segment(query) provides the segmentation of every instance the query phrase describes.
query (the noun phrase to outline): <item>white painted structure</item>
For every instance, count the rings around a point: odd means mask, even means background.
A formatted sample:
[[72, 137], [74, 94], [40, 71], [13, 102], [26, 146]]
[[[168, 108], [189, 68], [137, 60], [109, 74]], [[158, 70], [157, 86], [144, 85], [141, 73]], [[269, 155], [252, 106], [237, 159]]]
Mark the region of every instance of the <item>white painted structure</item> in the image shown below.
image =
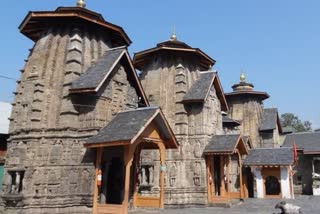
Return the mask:
[[[291, 190], [292, 183], [292, 179], [290, 179], [291, 173], [290, 167], [281, 167], [280, 170], [280, 178], [281, 194], [282, 198], [287, 199], [294, 199], [294, 194]], [[257, 194], [257, 198], [265, 198], [265, 182], [262, 175], [261, 170], [263, 169], [260, 167], [256, 167], [258, 168], [254, 168], [256, 185]]]
[[261, 168], [256, 168], [255, 171], [256, 186], [258, 187], [256, 187], [257, 191], [257, 198], [264, 198], [264, 183], [261, 172]]
[[0, 102], [0, 134], [8, 134], [9, 128], [9, 118], [11, 113], [11, 109], [12, 107], [10, 103]]
[[280, 185], [281, 183], [281, 188], [282, 198], [288, 198], [288, 199], [292, 198], [292, 199], [294, 198], [294, 194], [292, 193], [291, 195], [290, 185], [291, 187], [290, 180], [290, 171], [288, 167], [281, 167], [280, 172], [281, 180]]

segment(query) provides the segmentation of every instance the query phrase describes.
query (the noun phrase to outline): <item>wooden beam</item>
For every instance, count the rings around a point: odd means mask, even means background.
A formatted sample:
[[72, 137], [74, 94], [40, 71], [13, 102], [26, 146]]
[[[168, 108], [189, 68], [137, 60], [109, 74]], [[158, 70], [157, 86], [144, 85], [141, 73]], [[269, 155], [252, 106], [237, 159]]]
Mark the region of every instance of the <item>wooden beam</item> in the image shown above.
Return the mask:
[[95, 214], [97, 213], [98, 199], [98, 193], [99, 191], [97, 183], [98, 172], [101, 167], [101, 162], [103, 150], [103, 148], [97, 148], [96, 160], [95, 175], [94, 187], [93, 202], [93, 214]]
[[[166, 171], [162, 170], [160, 172], [160, 201], [159, 208], [164, 208], [164, 184], [165, 172]], [[157, 142], [160, 152], [160, 164], [161, 166], [165, 166], [166, 149], [164, 143], [165, 142], [159, 142], [158, 144]]]
[[212, 172], [213, 168], [213, 156], [208, 156], [206, 157], [207, 169], [207, 187], [208, 185], [207, 192], [208, 202], [212, 202], [213, 195], [214, 191], [214, 187], [213, 170]]
[[125, 182], [124, 197], [123, 204], [122, 202], [123, 208], [123, 214], [127, 214], [128, 212], [129, 191], [130, 187], [130, 175], [131, 175], [130, 171], [133, 159], [133, 154], [132, 149], [133, 145], [128, 145], [130, 146], [126, 146], [124, 150], [125, 150], [124, 154], [125, 166]]
[[222, 155], [220, 155], [220, 196], [224, 196], [225, 194], [225, 190], [224, 175], [224, 156]]

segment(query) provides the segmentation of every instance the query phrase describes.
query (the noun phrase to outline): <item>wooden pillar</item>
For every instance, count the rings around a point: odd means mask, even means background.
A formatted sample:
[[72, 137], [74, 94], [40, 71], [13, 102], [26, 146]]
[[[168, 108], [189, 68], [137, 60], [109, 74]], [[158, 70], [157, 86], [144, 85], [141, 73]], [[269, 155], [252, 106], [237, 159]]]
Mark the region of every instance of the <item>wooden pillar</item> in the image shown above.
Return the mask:
[[240, 185], [240, 198], [244, 198], [244, 187], [243, 183], [242, 170], [242, 163], [241, 156], [238, 150], [237, 152], [238, 156], [239, 166], [238, 164], [239, 169]]
[[229, 191], [230, 193], [230, 181], [229, 183], [230, 179], [230, 169], [231, 159], [231, 155], [226, 155], [225, 157], [226, 163], [225, 163], [227, 167], [226, 166], [227, 177], [226, 175], [227, 180], [226, 187], [226, 192], [228, 195], [229, 196], [230, 196]]
[[[160, 202], [159, 206], [160, 208], [164, 208], [164, 184], [165, 172], [162, 168], [160, 171]], [[165, 162], [166, 150], [163, 142], [159, 142], [158, 145], [160, 152], [160, 164], [161, 166], [165, 166]]]
[[130, 180], [130, 175], [131, 175], [130, 171], [133, 159], [133, 156], [134, 152], [132, 152], [133, 148], [132, 149], [133, 145], [128, 145], [130, 146], [125, 146], [124, 158], [125, 162], [125, 184], [124, 195], [124, 199], [122, 204], [123, 208], [123, 213], [126, 214], [128, 213], [128, 204], [129, 198]]
[[99, 188], [98, 190], [97, 180], [98, 172], [101, 167], [101, 163], [103, 148], [97, 148], [96, 159], [95, 176], [94, 187], [93, 204], [93, 214], [96, 214], [97, 212], [97, 207], [99, 202], [98, 201], [98, 196]]
[[225, 189], [224, 174], [224, 156], [222, 155], [220, 155], [220, 194], [221, 196], [225, 196]]
[[213, 182], [212, 175], [212, 170], [211, 172], [212, 168], [211, 166], [212, 164], [212, 156], [210, 155], [211, 156], [206, 156], [206, 162], [207, 178], [207, 192], [208, 202], [212, 202], [212, 185], [213, 187], [212, 182]]
[[133, 207], [136, 208], [137, 206], [137, 200], [136, 202], [138, 193], [137, 190], [137, 172], [136, 167], [137, 167], [140, 160], [141, 150], [141, 145], [139, 144], [136, 148], [134, 160], [135, 160], [134, 164], [135, 168], [133, 169], [134, 171], [134, 176], [133, 180], [134, 178], [133, 187]]
[[214, 171], [215, 173], [214, 169], [215, 171], [214, 162], [214, 156], [212, 156], [214, 155], [210, 156], [210, 163], [211, 161], [210, 168], [212, 181], [211, 182], [211, 188], [212, 186], [211, 192], [212, 196], [215, 196], [215, 190], [216, 192], [215, 187], [215, 181], [214, 177], [215, 177]]

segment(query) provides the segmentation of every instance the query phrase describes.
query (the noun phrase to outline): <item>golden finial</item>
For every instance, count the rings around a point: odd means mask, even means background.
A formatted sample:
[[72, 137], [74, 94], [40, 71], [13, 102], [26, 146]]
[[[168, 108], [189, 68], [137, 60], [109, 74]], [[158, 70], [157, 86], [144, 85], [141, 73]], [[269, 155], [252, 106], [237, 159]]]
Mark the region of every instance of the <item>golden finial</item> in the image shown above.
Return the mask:
[[75, 4], [79, 7], [85, 8], [86, 5], [84, 0], [77, 0], [77, 4]]
[[173, 29], [173, 31], [170, 38], [171, 41], [176, 41], [177, 39], [176, 33], [175, 30], [176, 32], [175, 26], [174, 24]]
[[246, 78], [245, 74], [242, 72], [241, 71], [240, 78], [240, 82], [243, 83], [245, 82]]

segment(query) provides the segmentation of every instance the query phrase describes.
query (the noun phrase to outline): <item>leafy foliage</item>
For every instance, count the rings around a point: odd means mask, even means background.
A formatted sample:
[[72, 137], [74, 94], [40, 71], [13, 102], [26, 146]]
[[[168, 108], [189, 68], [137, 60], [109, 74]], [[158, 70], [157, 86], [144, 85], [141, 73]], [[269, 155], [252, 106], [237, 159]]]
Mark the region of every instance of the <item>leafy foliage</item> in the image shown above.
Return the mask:
[[292, 113], [285, 113], [281, 115], [281, 123], [282, 127], [291, 127], [297, 132], [313, 131], [312, 130], [312, 123], [309, 121], [301, 121], [297, 116]]

